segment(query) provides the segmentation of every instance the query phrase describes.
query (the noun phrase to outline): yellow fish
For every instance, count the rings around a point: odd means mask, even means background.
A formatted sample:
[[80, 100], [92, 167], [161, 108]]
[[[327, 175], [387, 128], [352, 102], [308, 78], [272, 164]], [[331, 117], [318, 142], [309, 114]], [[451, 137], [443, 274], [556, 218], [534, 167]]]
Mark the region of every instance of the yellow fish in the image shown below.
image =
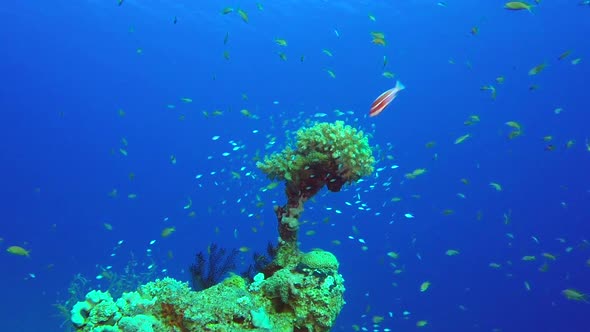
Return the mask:
[[395, 74], [392, 73], [388, 71], [386, 71], [381, 74], [386, 78], [390, 79], [394, 78]]
[[515, 1], [511, 2], [506, 2], [504, 8], [510, 10], [518, 11], [519, 10], [529, 10], [527, 11], [531, 12], [532, 5], [529, 4], [525, 2], [519, 1]]
[[288, 44], [286, 40], [284, 39], [278, 39], [278, 38], [274, 40], [277, 45], [286, 47]]
[[536, 66], [529, 70], [528, 75], [531, 76], [536, 75], [543, 71], [546, 67], [547, 65], [546, 63], [542, 63], [542, 64]]
[[386, 45], [386, 41], [384, 39], [380, 38], [373, 38], [372, 43], [378, 45], [384, 46]]
[[436, 146], [436, 142], [434, 141], [429, 141], [431, 142], [427, 142], [425, 145], [426, 148], [432, 148]]
[[175, 227], [167, 227], [161, 232], [161, 236], [163, 237], [167, 237], [171, 235], [174, 231], [175, 233]]
[[422, 168], [418, 168], [420, 169], [416, 169], [410, 173], [405, 174], [404, 176], [408, 179], [414, 179], [418, 176], [423, 174], [426, 173], [426, 169]]
[[372, 39], [372, 43], [379, 45], [385, 46], [386, 44], [385, 37], [384, 33], [380, 32], [371, 32]]
[[454, 256], [459, 254], [459, 251], [458, 250], [450, 249], [446, 251], [446, 255], [449, 256]]
[[415, 169], [412, 173], [412, 175], [416, 176], [424, 174], [426, 171], [426, 169], [424, 168], [418, 168], [420, 169]]
[[247, 13], [243, 10], [242, 9], [238, 9], [238, 11], [237, 11], [242, 20], [246, 23], [248, 23], [249, 22], [249, 18]]
[[397, 259], [399, 257], [398, 253], [391, 251], [393, 252], [388, 252], [387, 254], [390, 258]]
[[460, 137], [455, 140], [454, 144], [459, 144], [463, 142], [471, 136], [470, 134], [466, 134]]
[[375, 38], [381, 39], [385, 39], [385, 37], [384, 33], [380, 32], [371, 32], [372, 37]]
[[521, 135], [522, 133], [522, 131], [517, 129], [518, 130], [514, 130], [509, 133], [507, 137], [510, 139], [513, 139]]
[[426, 292], [430, 286], [430, 282], [428, 281], [426, 281], [422, 283], [420, 287], [420, 291], [422, 292]]
[[480, 122], [480, 117], [477, 115], [470, 115], [468, 120], [465, 120], [463, 124], [467, 126], [475, 124], [479, 122]]
[[494, 182], [490, 182], [489, 185], [497, 191], [502, 191], [502, 186], [499, 184]]
[[279, 182], [271, 182], [270, 184], [265, 187], [262, 188], [263, 191], [275, 189], [279, 184]]
[[569, 300], [584, 302], [588, 303], [587, 295], [582, 293], [581, 292], [574, 289], [566, 289], [561, 292], [563, 296], [567, 298]]
[[454, 210], [450, 209], [446, 209], [441, 212], [444, 215], [448, 216], [454, 214]]
[[558, 60], [563, 60], [570, 55], [571, 51], [572, 50], [566, 50], [566, 51], [562, 53], [558, 56]]
[[517, 130], [520, 130], [521, 129], [521, 125], [518, 122], [514, 121], [509, 121], [505, 123], [507, 125]]
[[495, 100], [497, 96], [496, 88], [492, 85], [485, 85], [479, 88], [481, 89], [479, 90], [484, 91], [489, 91], [491, 92], [491, 96], [493, 100]]
[[15, 255], [22, 256], [30, 257], [30, 251], [23, 248], [24, 247], [16, 246], [10, 246], [6, 251], [11, 254]]

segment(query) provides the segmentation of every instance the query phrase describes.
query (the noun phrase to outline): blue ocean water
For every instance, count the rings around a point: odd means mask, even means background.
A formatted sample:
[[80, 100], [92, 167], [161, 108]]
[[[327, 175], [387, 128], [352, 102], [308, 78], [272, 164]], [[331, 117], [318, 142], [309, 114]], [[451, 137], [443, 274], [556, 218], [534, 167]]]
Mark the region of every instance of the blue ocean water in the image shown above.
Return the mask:
[[[300, 239], [302, 249], [321, 248], [337, 254], [346, 284], [346, 303], [333, 331], [588, 331], [589, 303], [565, 299], [561, 292], [567, 288], [590, 294], [590, 101], [587, 97], [590, 72], [590, 6], [574, 1], [540, 1], [530, 12], [505, 10], [503, 1], [137, 1], [58, 1], [4, 2], [0, 8], [0, 85], [2, 184], [0, 243], [2, 331], [69, 331], [69, 326], [55, 305], [71, 299], [70, 284], [87, 280], [82, 288], [109, 288], [109, 283], [130, 270], [145, 279], [167, 276], [189, 281], [188, 267], [196, 254], [214, 241], [227, 248], [242, 248], [238, 270], [246, 270], [253, 252], [263, 252], [277, 237], [273, 206], [286, 203], [282, 187], [265, 189], [270, 182], [255, 166], [257, 159], [284, 148], [297, 129], [317, 121], [343, 121], [368, 133], [377, 160], [375, 173], [337, 193], [323, 191], [306, 205]], [[397, 79], [407, 86], [380, 116], [368, 117], [369, 105], [380, 93], [394, 86]], [[30, 258], [5, 252], [12, 245], [30, 250]], [[371, 32], [383, 32], [387, 45], [372, 44]], [[427, 171], [411, 180], [404, 176], [418, 168]], [[161, 237], [162, 229], [176, 227], [169, 237]], [[238, 7], [249, 15], [246, 23], [237, 12]], [[528, 71], [541, 64], [540, 73], [531, 76]], [[430, 287], [422, 293], [419, 286], [428, 280]], [[480, 122], [464, 124], [474, 114]], [[450, 248], [459, 252], [454, 257], [445, 254]], [[457, 138], [470, 134], [466, 140], [455, 145]], [[234, 9], [230, 14], [221, 14], [226, 6]], [[287, 46], [278, 45], [275, 39], [285, 39]]]

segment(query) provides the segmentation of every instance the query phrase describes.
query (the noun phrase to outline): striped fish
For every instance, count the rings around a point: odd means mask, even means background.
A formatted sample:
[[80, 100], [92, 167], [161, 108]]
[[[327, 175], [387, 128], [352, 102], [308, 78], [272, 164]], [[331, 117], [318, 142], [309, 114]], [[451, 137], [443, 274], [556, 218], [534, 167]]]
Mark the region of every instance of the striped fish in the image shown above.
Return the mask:
[[372, 117], [376, 116], [382, 112], [396, 97], [400, 91], [405, 89], [405, 86], [399, 81], [397, 81], [395, 87], [384, 92], [378, 97], [373, 102], [370, 109], [369, 116]]

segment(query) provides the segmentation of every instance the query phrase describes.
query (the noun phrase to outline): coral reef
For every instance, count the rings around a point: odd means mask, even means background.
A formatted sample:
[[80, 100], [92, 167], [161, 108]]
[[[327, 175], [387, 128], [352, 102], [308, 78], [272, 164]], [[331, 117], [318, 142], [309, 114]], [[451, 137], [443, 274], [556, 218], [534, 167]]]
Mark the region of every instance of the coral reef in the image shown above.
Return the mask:
[[305, 253], [300, 252], [297, 240], [300, 216], [303, 211], [303, 204], [325, 186], [332, 192], [340, 191], [344, 184], [354, 182], [373, 171], [374, 159], [366, 135], [339, 121], [335, 123], [318, 123], [311, 127], [298, 130], [295, 150], [288, 146], [284, 151], [265, 158], [257, 166], [272, 179], [286, 180], [287, 204], [275, 208], [280, 238], [277, 247], [270, 246], [268, 253], [272, 261], [260, 258], [254, 261], [260, 271], [251, 281], [235, 274], [218, 283], [216, 282], [231, 269], [234, 257], [215, 247], [210, 250], [209, 265], [202, 253], [198, 255], [196, 263], [191, 269], [194, 283], [203, 286], [201, 291], [194, 291], [185, 283], [168, 278], [147, 283], [134, 292], [123, 293], [119, 299], [114, 300], [108, 292], [92, 291], [87, 294], [85, 300], [77, 303], [71, 310], [71, 321], [77, 331], [100, 332], [118, 331], [129, 332], [190, 332], [197, 331], [218, 332], [235, 331], [322, 332], [330, 330], [344, 303], [344, 278], [338, 273], [339, 263], [334, 254], [318, 249]]
[[72, 310], [71, 319], [77, 331], [101, 332], [108, 331], [138, 332], [203, 331], [219, 332], [234, 331], [278, 331], [282, 332], [319, 331], [329, 331], [343, 304], [344, 285], [342, 276], [333, 268], [334, 264], [314, 268], [303, 263], [299, 263], [293, 267], [280, 269], [266, 280], [261, 272], [255, 277], [255, 281], [249, 284], [242, 277], [235, 275], [227, 278], [222, 282], [199, 292], [192, 291], [188, 284], [167, 278], [148, 283], [134, 292], [125, 293], [117, 300], [113, 299], [108, 292], [92, 291], [87, 294], [85, 301], [77, 303]]

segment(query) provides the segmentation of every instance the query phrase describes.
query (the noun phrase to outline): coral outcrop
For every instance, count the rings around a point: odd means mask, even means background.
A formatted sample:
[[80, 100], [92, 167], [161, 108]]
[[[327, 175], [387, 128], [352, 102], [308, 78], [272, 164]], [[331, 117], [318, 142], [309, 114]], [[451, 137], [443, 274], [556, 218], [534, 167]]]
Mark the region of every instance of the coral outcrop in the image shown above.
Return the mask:
[[264, 274], [259, 273], [251, 284], [237, 274], [226, 279], [222, 282], [199, 292], [191, 290], [188, 284], [169, 278], [154, 281], [142, 286], [135, 292], [124, 293], [121, 298], [114, 300], [108, 293], [97, 291], [89, 292], [86, 301], [77, 303], [72, 310], [72, 321], [77, 331], [100, 332], [114, 331], [133, 332], [168, 332], [209, 331], [213, 332], [270, 331], [288, 332], [309, 331], [329, 331], [344, 303], [343, 296], [344, 291], [343, 278], [334, 267], [339, 265], [333, 261], [329, 264], [321, 264], [313, 267], [302, 262], [294, 266], [277, 270], [269, 279], [264, 279]]
[[332, 192], [339, 192], [345, 183], [352, 183], [373, 172], [375, 160], [372, 154], [372, 149], [368, 142], [368, 137], [362, 132], [340, 121], [333, 123], [317, 123], [310, 127], [299, 129], [296, 134], [295, 148], [288, 146], [281, 152], [265, 157], [263, 161], [257, 163], [257, 167], [267, 174], [270, 179], [277, 180], [284, 180], [286, 184], [285, 192], [287, 197], [287, 204], [281, 207], [274, 207], [278, 220], [278, 228], [281, 241], [275, 262], [281, 266], [292, 264], [294, 259], [298, 256], [297, 238], [299, 225], [299, 219], [302, 212], [304, 203], [316, 194], [325, 186]]
[[215, 278], [217, 269], [204, 270], [204, 257], [198, 258], [193, 273], [201, 283], [204, 279], [205, 290], [192, 291], [188, 284], [167, 278], [145, 284], [135, 291], [125, 293], [118, 299], [113, 299], [109, 293], [98, 291], [88, 293], [85, 300], [74, 305], [71, 311], [71, 321], [77, 331], [92, 332], [241, 332], [252, 331], [295, 332], [321, 332], [330, 330], [344, 303], [344, 279], [338, 272], [339, 262], [333, 254], [319, 249], [304, 253], [300, 252], [297, 241], [300, 215], [303, 211], [303, 204], [325, 186], [332, 192], [339, 192], [344, 184], [351, 183], [372, 172], [374, 161], [372, 150], [364, 133], [338, 121], [334, 123], [317, 123], [311, 127], [298, 130], [295, 148], [289, 147], [264, 159], [256, 165], [271, 178], [286, 181], [287, 204], [274, 208], [278, 220], [279, 240], [277, 248], [272, 250], [272, 262], [261, 264], [262, 272], [255, 275], [252, 282], [234, 274], [219, 283], [209, 286]]

